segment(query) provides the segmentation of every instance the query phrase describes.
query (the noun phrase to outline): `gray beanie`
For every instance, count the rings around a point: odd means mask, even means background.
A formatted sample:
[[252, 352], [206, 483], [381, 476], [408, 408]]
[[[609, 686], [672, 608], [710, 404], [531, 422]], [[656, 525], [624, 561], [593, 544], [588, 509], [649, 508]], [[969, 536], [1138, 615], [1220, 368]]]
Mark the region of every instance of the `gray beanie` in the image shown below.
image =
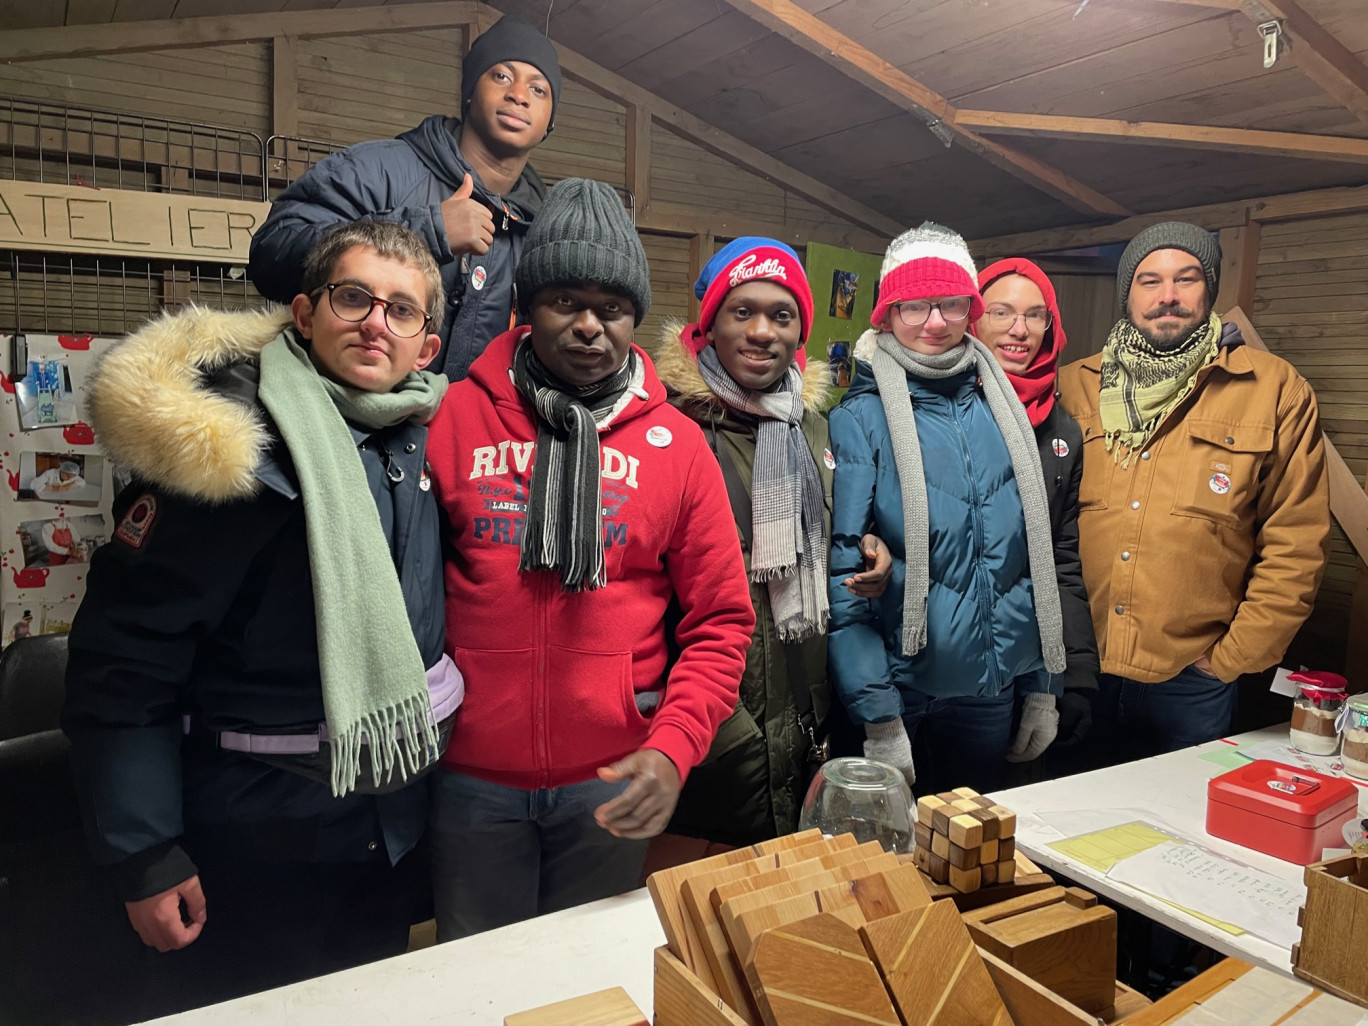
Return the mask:
[[591, 283], [625, 295], [633, 301], [636, 327], [640, 325], [651, 304], [649, 265], [639, 238], [621, 199], [610, 185], [591, 179], [567, 178], [556, 184], [548, 193], [527, 234], [515, 274], [519, 306], [525, 315], [537, 293], [549, 285]]
[[1202, 265], [1206, 280], [1209, 300], [1214, 302], [1218, 292], [1222, 254], [1215, 236], [1209, 231], [1191, 223], [1170, 221], [1152, 225], [1135, 236], [1126, 247], [1120, 259], [1117, 276], [1117, 296], [1119, 308], [1125, 310], [1130, 289], [1138, 266], [1150, 254], [1163, 249], [1177, 249], [1193, 255]]

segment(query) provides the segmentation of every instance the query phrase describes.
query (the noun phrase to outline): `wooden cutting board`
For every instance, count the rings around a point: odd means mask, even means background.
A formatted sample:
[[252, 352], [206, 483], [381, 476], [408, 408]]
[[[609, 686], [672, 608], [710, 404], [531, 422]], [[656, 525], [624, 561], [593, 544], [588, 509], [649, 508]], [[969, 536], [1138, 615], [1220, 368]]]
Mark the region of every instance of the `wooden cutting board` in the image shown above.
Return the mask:
[[504, 1020], [504, 1026], [649, 1026], [646, 1017], [621, 987], [604, 990], [507, 1016]]
[[709, 858], [658, 871], [648, 878], [647, 885], [670, 950], [687, 967], [696, 973], [703, 960], [698, 937], [690, 936], [692, 928], [683, 904], [680, 889], [683, 880], [696, 873], [744, 862], [821, 839], [821, 831], [813, 829], [763, 842], [753, 846], [735, 849]]
[[817, 914], [765, 932], [758, 940], [753, 961], [746, 970], [766, 1026], [902, 1026], [881, 978], [864, 947], [858, 929], [830, 914]]
[[866, 924], [860, 931], [906, 1026], [1012, 1026], [1013, 1022], [953, 902], [941, 899], [909, 912], [903, 912]]

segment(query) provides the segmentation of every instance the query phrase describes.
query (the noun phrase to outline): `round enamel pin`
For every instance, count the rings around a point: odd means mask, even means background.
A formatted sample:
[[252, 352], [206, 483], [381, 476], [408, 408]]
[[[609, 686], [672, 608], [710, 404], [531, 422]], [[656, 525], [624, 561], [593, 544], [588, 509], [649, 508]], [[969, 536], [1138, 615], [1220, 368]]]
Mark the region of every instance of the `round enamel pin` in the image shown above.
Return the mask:
[[673, 439], [672, 432], [667, 428], [661, 425], [657, 425], [649, 428], [646, 433], [646, 440], [653, 446], [661, 448], [669, 446]]
[[484, 287], [487, 277], [487, 272], [484, 266], [478, 266], [471, 272], [470, 281], [474, 290], [479, 291]]
[[828, 469], [835, 469], [836, 463], [834, 456], [830, 448], [825, 448], [823, 454], [823, 462]]
[[1068, 456], [1070, 450], [1067, 441], [1061, 438], [1054, 438], [1052, 441], [1052, 448], [1055, 455], [1061, 458]]
[[1217, 472], [1212, 475], [1209, 481], [1209, 486], [1212, 491], [1218, 495], [1227, 493], [1231, 487], [1231, 480], [1225, 473]]

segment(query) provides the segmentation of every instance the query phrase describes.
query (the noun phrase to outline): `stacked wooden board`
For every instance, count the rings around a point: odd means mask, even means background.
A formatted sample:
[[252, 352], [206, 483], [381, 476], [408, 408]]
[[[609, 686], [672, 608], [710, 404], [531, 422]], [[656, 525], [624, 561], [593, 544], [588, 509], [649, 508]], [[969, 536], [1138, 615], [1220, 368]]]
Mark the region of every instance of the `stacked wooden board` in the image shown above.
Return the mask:
[[[669, 943], [657, 953], [655, 1013], [658, 1026], [802, 1026], [885, 1023], [889, 1026], [1033, 1026], [1033, 1022], [1015, 1020], [1003, 996], [1000, 974], [1053, 1007], [1069, 1007], [1079, 1018], [1071, 1022], [1097, 1022], [1012, 968], [1013, 944], [1000, 947], [1008, 960], [983, 956], [953, 900], [934, 900], [936, 885], [911, 863], [885, 852], [875, 843], [857, 844], [849, 834], [825, 839], [810, 831], [655, 873], [647, 883]], [[984, 914], [980, 924], [1008, 932], [996, 916]], [[1031, 909], [1044, 909], [1057, 903], [1055, 897], [1035, 899]], [[1011, 886], [988, 888], [1009, 897], [1022, 895]], [[1113, 975], [1105, 982], [1114, 989], [1114, 941], [1111, 950]], [[1039, 869], [1027, 863], [1025, 876], [1036, 877]]]

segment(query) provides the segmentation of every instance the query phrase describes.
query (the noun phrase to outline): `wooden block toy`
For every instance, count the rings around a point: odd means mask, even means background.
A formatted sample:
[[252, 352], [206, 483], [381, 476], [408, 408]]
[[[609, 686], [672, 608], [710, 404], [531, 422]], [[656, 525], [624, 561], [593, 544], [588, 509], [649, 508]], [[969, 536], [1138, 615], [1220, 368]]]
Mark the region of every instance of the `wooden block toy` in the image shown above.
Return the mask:
[[951, 843], [949, 836], [945, 833], [935, 832], [932, 837], [931, 851], [940, 858], [948, 860]]
[[953, 902], [935, 901], [919, 909], [887, 917], [861, 927], [860, 932], [906, 1026], [1013, 1026], [1013, 1022]]
[[1000, 841], [996, 840], [990, 840], [982, 843], [980, 850], [981, 862], [985, 863], [1002, 861], [999, 855], [1000, 845]]
[[504, 1026], [649, 1026], [647, 1018], [622, 988], [617, 987], [578, 997], [504, 1017]]
[[933, 820], [932, 827], [935, 834], [949, 835], [949, 819], [954, 815], [960, 814], [953, 807], [951, 803], [946, 803], [936, 807], [933, 811]]
[[1000, 805], [994, 805], [988, 811], [997, 816], [1000, 823], [999, 838], [1004, 839], [1015, 836], [1016, 813]]
[[934, 853], [929, 853], [928, 875], [937, 883], [946, 884], [949, 879], [949, 865], [948, 860], [938, 857]]
[[901, 1026], [901, 1020], [856, 928], [829, 914], [819, 914], [766, 931], [757, 940], [754, 958], [747, 971], [765, 1026]]
[[914, 826], [914, 842], [917, 847], [930, 848], [933, 832], [930, 826], [919, 821]]
[[1068, 1002], [1090, 1013], [1105, 1014], [1115, 1003], [1116, 935], [1116, 912], [1098, 904], [1090, 893], [1053, 887], [963, 913], [964, 922], [977, 945], [1033, 979]]
[[992, 862], [980, 865], [981, 873], [981, 882], [983, 887], [989, 887], [997, 884], [997, 864]]
[[968, 787], [961, 787], [953, 790], [953, 794], [962, 799], [973, 799], [981, 797], [979, 793]]
[[1016, 850], [1014, 837], [999, 841], [998, 861], [1006, 861], [1015, 857]]
[[995, 840], [999, 839], [1000, 820], [987, 809], [981, 808], [969, 813], [983, 825], [983, 841]]
[[918, 822], [930, 828], [933, 824], [934, 811], [950, 803], [938, 796], [929, 795], [921, 798], [917, 801]]
[[949, 847], [949, 854], [947, 858], [952, 867], [964, 870], [975, 868], [981, 864], [979, 847], [962, 848], [952, 842]]
[[962, 814], [951, 818], [948, 822], [948, 838], [951, 843], [962, 848], [976, 848], [983, 843], [982, 834], [983, 830], [982, 825], [976, 818], [968, 814]]
[[1016, 869], [1016, 863], [1014, 859], [1013, 860], [1001, 861], [997, 862], [997, 884], [1008, 884], [1012, 883], [1015, 877]]
[[951, 864], [949, 871], [948, 881], [952, 887], [964, 894], [980, 889], [982, 877], [980, 867], [969, 869], [960, 869]]

